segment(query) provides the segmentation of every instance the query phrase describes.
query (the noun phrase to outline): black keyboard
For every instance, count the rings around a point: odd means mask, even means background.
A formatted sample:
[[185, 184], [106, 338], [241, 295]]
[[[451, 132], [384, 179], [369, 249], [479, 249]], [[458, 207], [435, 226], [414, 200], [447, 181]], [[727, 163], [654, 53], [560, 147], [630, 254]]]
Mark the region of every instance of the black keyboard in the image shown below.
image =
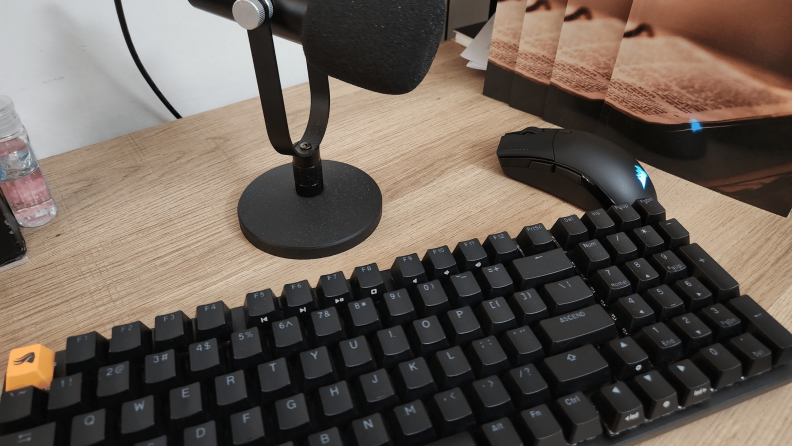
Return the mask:
[[165, 446], [264, 445], [348, 446], [419, 445], [560, 446], [579, 443], [595, 446], [635, 444], [792, 381], [792, 335], [748, 295], [741, 295], [737, 281], [698, 245], [676, 219], [667, 220], [663, 207], [651, 198], [560, 219], [549, 230], [541, 224], [527, 226], [515, 237], [505, 232], [425, 251], [397, 257], [388, 270], [373, 263], [355, 268], [349, 277], [341, 272], [248, 294], [234, 309], [222, 301], [200, 305], [191, 316], [179, 311], [157, 316], [152, 327], [138, 321], [114, 327], [109, 339], [96, 332], [69, 337], [66, 349], [53, 354], [41, 346], [13, 351], [6, 380], [9, 387], [0, 400], [0, 446], [103, 445]]

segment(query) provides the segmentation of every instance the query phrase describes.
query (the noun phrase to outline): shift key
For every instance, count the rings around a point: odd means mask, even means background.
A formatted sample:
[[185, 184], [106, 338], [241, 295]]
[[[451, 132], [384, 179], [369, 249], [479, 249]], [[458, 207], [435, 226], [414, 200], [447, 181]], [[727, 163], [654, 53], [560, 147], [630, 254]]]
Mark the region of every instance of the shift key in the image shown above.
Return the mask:
[[574, 265], [567, 257], [561, 249], [554, 250], [514, 260], [509, 267], [510, 273], [518, 290], [526, 290], [530, 288], [537, 288], [542, 285], [571, 277], [575, 275]]
[[549, 356], [587, 344], [598, 345], [618, 337], [618, 331], [614, 322], [600, 305], [593, 305], [583, 309], [562, 315], [549, 318], [540, 322], [535, 330]]

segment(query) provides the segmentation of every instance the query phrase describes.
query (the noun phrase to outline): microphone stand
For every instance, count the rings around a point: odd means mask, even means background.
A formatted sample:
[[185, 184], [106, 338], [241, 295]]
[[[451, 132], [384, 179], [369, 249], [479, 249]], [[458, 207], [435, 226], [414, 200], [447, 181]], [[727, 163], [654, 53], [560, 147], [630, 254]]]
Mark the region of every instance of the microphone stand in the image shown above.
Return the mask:
[[248, 31], [250, 45], [269, 141], [278, 153], [292, 156], [292, 163], [279, 166], [262, 174], [245, 189], [238, 203], [238, 216], [242, 234], [258, 249], [280, 257], [299, 259], [307, 259], [331, 256], [348, 250], [362, 242], [376, 229], [382, 215], [382, 195], [375, 181], [367, 174], [354, 166], [334, 161], [322, 161], [318, 151], [329, 121], [330, 99], [328, 76], [308, 65], [311, 105], [307, 127], [300, 141], [293, 143], [289, 131], [270, 21], [266, 20], [259, 27]]

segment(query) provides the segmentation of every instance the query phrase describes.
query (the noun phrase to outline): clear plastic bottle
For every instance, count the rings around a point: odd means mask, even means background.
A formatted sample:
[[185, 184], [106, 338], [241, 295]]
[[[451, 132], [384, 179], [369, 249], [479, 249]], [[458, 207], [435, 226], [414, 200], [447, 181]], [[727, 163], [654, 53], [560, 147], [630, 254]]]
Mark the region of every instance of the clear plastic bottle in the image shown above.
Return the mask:
[[0, 186], [7, 200], [16, 219], [21, 226], [30, 227], [36, 227], [44, 225], [55, 217], [57, 209], [49, 188], [31, 146], [28, 134], [15, 110], [12, 100], [5, 96], [0, 96]]

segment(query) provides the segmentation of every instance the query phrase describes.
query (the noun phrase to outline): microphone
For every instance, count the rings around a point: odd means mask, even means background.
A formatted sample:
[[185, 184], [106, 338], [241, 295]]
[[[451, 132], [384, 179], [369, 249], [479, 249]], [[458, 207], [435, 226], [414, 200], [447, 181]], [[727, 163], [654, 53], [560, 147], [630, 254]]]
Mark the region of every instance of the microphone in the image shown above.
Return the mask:
[[[445, 16], [445, 0], [208, 0], [189, 0], [192, 6], [234, 21], [234, 8], [247, 8], [253, 14], [270, 13], [270, 21], [274, 35], [302, 44], [307, 62], [319, 71], [337, 79], [368, 90], [385, 94], [403, 94], [414, 90], [424, 78], [430, 67], [442, 38]], [[236, 16], [243, 17], [241, 12]]]

